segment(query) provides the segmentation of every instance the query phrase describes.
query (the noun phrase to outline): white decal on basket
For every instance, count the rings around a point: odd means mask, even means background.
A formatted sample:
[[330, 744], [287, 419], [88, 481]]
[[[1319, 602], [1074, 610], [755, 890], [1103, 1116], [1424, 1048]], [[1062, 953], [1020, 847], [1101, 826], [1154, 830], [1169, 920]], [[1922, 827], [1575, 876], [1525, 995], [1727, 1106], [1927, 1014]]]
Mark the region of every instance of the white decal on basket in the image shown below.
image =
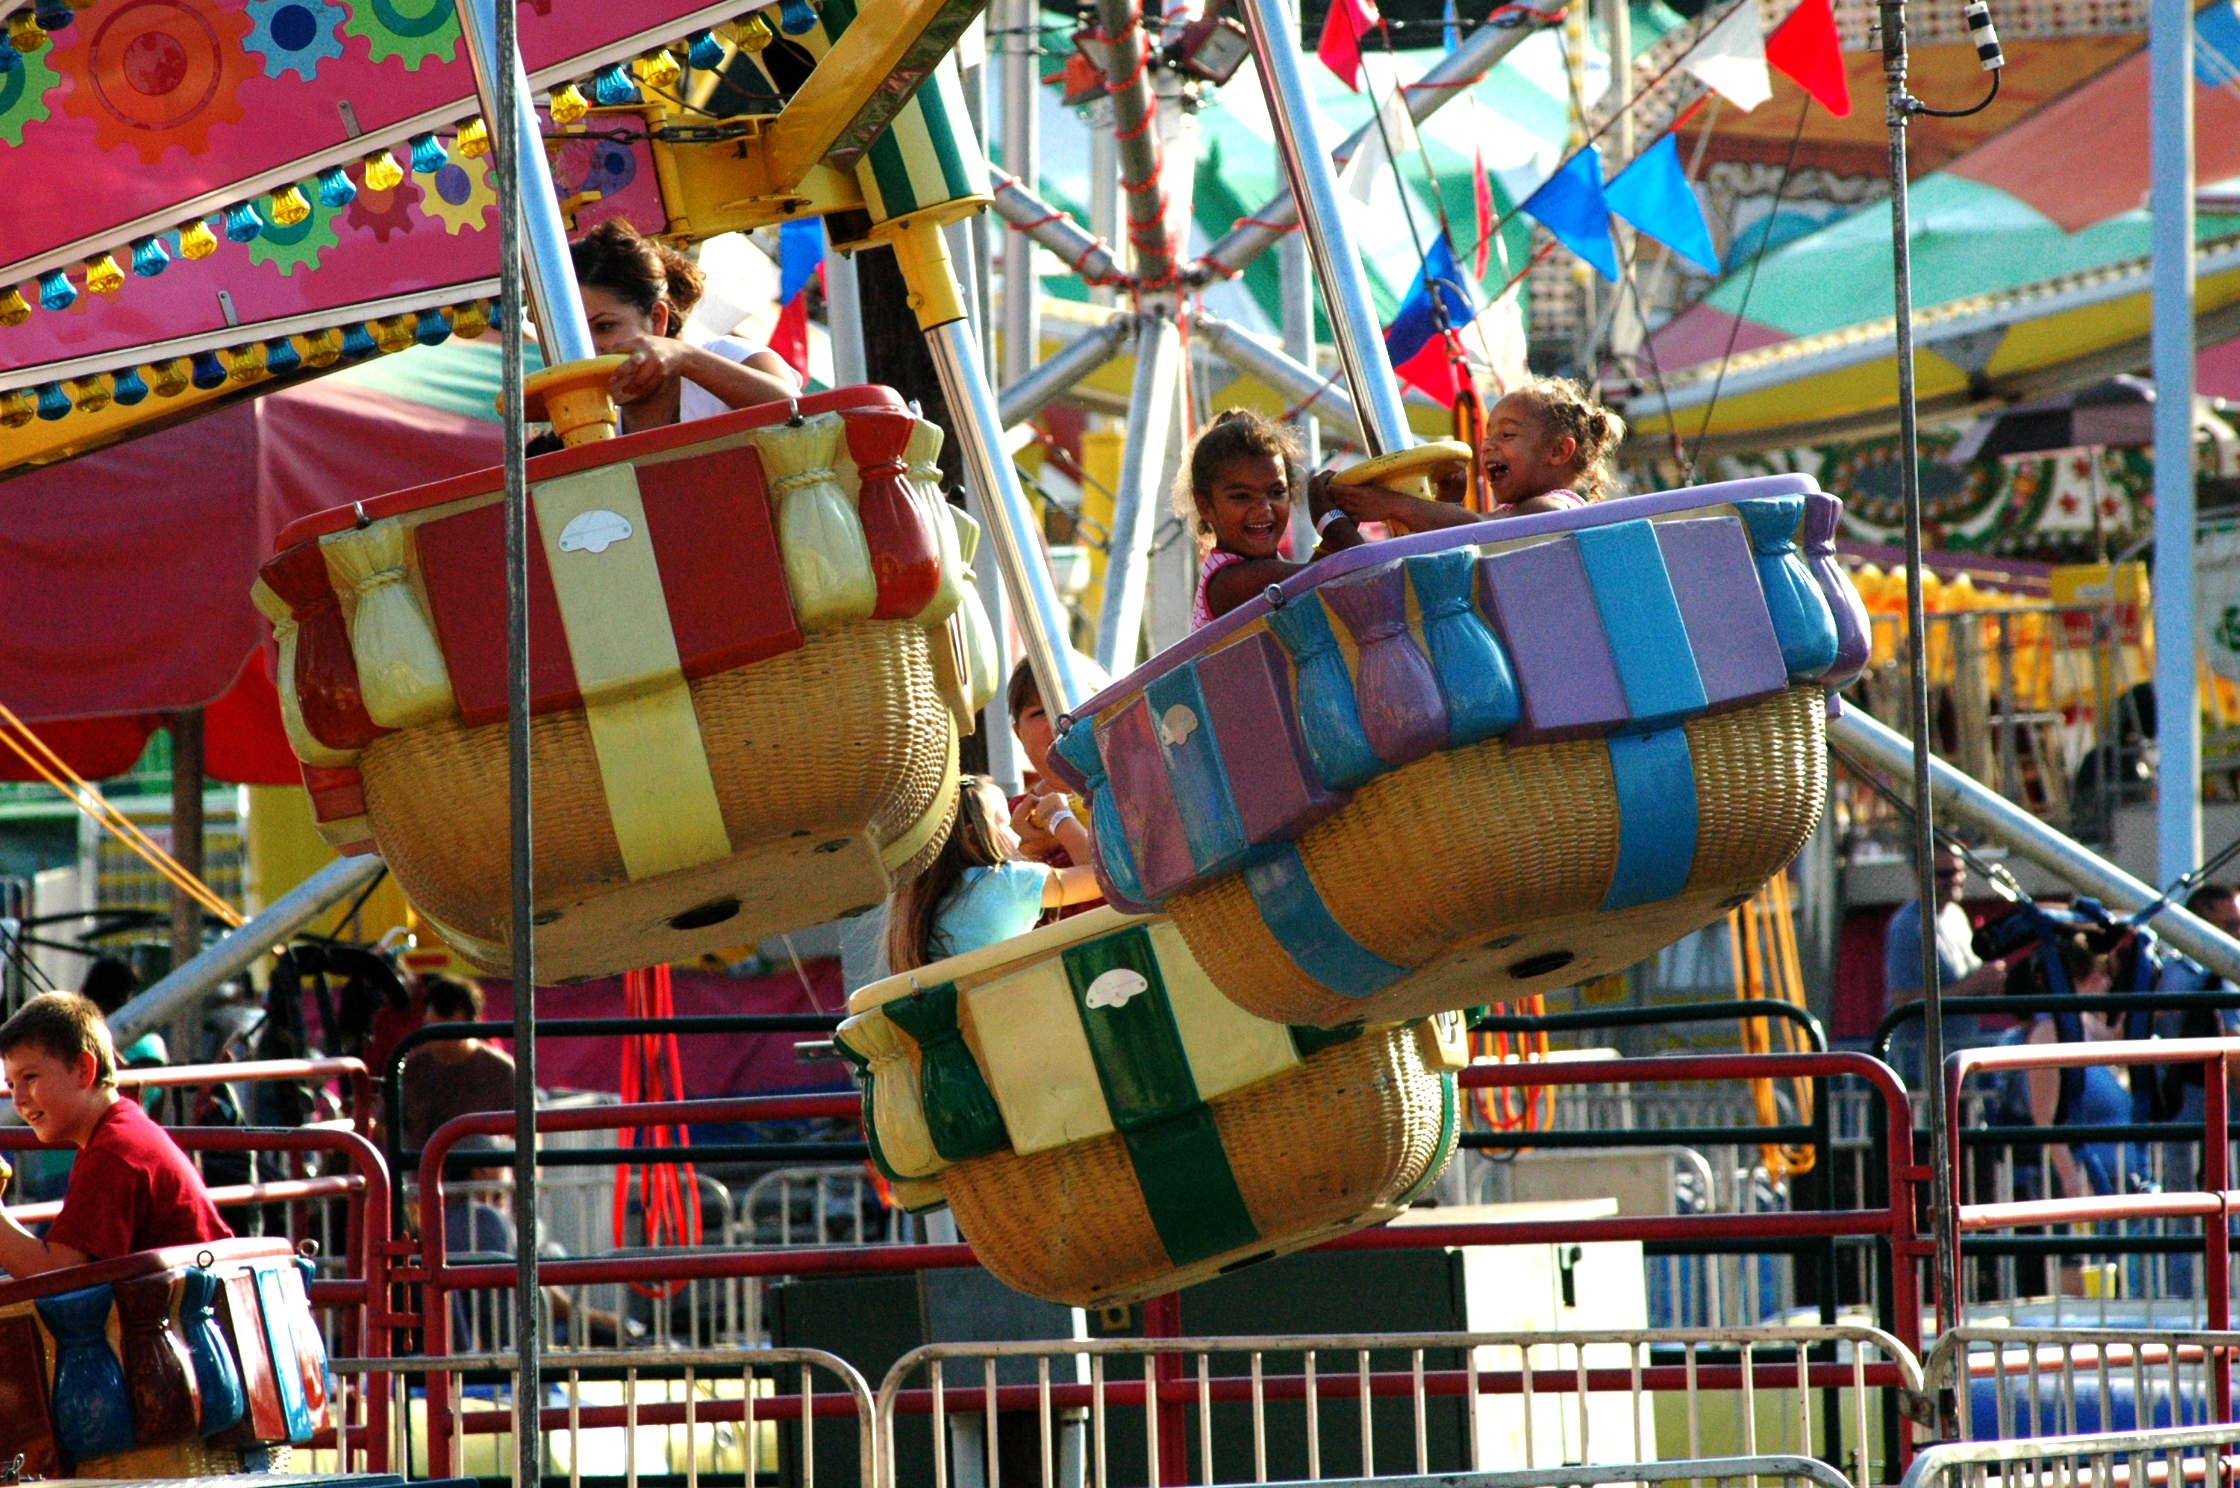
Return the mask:
[[1100, 975], [1092, 981], [1084, 999], [1086, 1007], [1093, 1009], [1102, 1007], [1121, 1008], [1136, 996], [1148, 990], [1149, 983], [1141, 973], [1125, 968], [1115, 968]]
[[605, 509], [592, 509], [581, 512], [565, 525], [556, 545], [561, 552], [587, 551], [593, 554], [603, 553], [609, 546], [634, 536], [634, 528], [627, 518], [616, 512]]
[[1199, 726], [1199, 718], [1186, 704], [1177, 703], [1168, 707], [1161, 715], [1159, 729], [1161, 739], [1169, 748], [1182, 746]]

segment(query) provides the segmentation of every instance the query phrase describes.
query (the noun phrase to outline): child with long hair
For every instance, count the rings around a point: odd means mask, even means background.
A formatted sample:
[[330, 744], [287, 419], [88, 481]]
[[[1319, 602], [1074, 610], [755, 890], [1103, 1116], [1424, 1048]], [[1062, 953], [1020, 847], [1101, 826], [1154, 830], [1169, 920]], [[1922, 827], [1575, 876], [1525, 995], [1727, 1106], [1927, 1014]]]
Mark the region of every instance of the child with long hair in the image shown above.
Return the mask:
[[[1020, 858], [1020, 840], [1002, 795], [986, 775], [970, 775], [961, 784], [957, 819], [940, 854], [922, 874], [895, 892], [888, 903], [887, 944], [889, 971], [898, 973], [1022, 934], [1035, 925], [1045, 910], [1100, 897], [1093, 869], [1083, 866], [1054, 867]], [[1039, 824], [1056, 838], [1077, 865], [1093, 862], [1090, 836], [1061, 794], [1039, 800]]]
[[1175, 490], [1175, 510], [1191, 526], [1205, 549], [1191, 620], [1195, 630], [1306, 566], [1280, 557], [1280, 545], [1288, 529], [1292, 502], [1305, 486], [1300, 449], [1285, 426], [1248, 410], [1232, 409], [1223, 412], [1194, 442]]

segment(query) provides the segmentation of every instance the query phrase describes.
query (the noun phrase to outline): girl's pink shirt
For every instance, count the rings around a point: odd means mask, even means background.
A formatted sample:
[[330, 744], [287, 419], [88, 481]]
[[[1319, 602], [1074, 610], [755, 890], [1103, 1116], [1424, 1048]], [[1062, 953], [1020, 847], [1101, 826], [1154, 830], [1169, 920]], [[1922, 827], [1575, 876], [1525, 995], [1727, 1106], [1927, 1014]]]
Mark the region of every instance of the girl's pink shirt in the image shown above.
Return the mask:
[[1214, 617], [1210, 612], [1207, 595], [1207, 584], [1211, 577], [1221, 569], [1234, 562], [1243, 561], [1244, 555], [1216, 548], [1207, 553], [1201, 571], [1201, 577], [1194, 599], [1192, 613], [1192, 631], [1210, 624]]

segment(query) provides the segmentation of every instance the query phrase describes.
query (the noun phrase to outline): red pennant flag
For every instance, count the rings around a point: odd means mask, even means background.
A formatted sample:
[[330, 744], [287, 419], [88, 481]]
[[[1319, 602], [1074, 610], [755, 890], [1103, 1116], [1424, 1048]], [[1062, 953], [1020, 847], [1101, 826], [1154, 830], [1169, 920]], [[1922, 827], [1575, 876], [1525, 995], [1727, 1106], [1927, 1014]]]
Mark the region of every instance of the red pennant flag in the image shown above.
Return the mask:
[[781, 311], [770, 335], [770, 350], [806, 381], [809, 375], [807, 295], [805, 287]]
[[1444, 406], [1451, 407], [1463, 387], [1456, 368], [1456, 354], [1450, 343], [1451, 332], [1432, 336], [1413, 356], [1393, 369], [1398, 377]]
[[1765, 61], [1796, 81], [1835, 116], [1842, 117], [1850, 113], [1850, 98], [1837, 29], [1829, 0], [1804, 0], [1764, 41]]
[[1317, 50], [1318, 58], [1353, 91], [1360, 91], [1361, 39], [1380, 24], [1380, 16], [1372, 0], [1331, 0]]
[[1476, 246], [1473, 269], [1475, 278], [1482, 281], [1487, 273], [1494, 244], [1494, 217], [1491, 184], [1484, 165], [1481, 147], [1475, 150], [1473, 172]]

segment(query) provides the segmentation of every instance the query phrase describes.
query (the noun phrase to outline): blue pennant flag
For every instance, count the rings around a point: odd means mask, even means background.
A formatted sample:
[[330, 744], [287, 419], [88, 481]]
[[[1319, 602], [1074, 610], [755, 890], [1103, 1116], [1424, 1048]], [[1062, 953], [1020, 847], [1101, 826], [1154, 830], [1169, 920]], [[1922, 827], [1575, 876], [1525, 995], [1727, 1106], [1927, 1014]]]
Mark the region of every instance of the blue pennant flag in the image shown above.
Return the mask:
[[1697, 198], [1678, 159], [1676, 136], [1669, 132], [1627, 166], [1608, 185], [1605, 198], [1609, 209], [1643, 232], [1711, 274], [1721, 272], [1719, 260]]
[[1476, 319], [1479, 309], [1469, 275], [1458, 265], [1445, 234], [1442, 230], [1427, 251], [1424, 265], [1412, 281], [1385, 336], [1388, 355], [1396, 368], [1409, 362], [1439, 335], [1442, 325], [1431, 299], [1435, 285], [1446, 329], [1460, 331]]
[[825, 243], [822, 218], [811, 216], [784, 221], [780, 226], [780, 261], [781, 281], [778, 300], [781, 305], [791, 304], [814, 276], [824, 257]]
[[1619, 277], [1615, 247], [1609, 225], [1599, 150], [1590, 144], [1574, 155], [1522, 203], [1521, 209], [1539, 221], [1566, 247], [1614, 283]]

